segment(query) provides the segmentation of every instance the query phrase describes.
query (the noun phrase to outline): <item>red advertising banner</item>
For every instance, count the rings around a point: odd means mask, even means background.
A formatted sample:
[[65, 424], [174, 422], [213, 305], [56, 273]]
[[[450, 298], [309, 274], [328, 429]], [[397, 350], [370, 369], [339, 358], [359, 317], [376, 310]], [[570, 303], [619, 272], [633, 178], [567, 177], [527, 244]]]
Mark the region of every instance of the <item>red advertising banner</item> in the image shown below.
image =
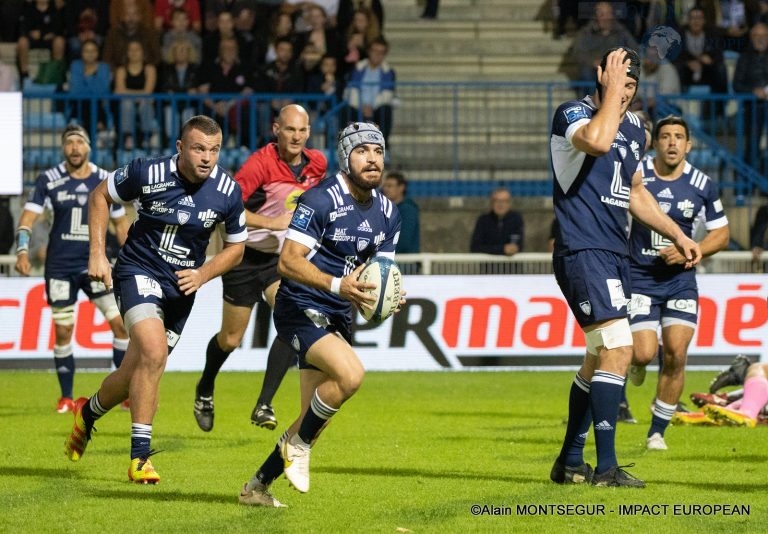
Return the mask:
[[[353, 343], [367, 369], [374, 370], [513, 369], [550, 369], [578, 366], [584, 354], [584, 338], [551, 275], [512, 275], [508, 276], [411, 276], [404, 279], [408, 303], [401, 312], [380, 325], [367, 324], [358, 316]], [[742, 353], [764, 360], [768, 358], [768, 307], [766, 303], [768, 275], [701, 275], [699, 279], [699, 325], [689, 352], [689, 365], [718, 367], [729, 364], [735, 354]], [[40, 366], [41, 360], [51, 358], [54, 339], [50, 310], [46, 302], [42, 279], [0, 278], [0, 367], [26, 367], [25, 361]], [[185, 330], [168, 363], [168, 370], [201, 370], [204, 363], [204, 348], [219, 326], [221, 318], [221, 288], [219, 280], [213, 280], [201, 290]], [[105, 362], [111, 355], [111, 335], [108, 325], [96, 308], [85, 299], [76, 305], [74, 349], [80, 368], [88, 367], [86, 359]], [[275, 333], [270, 321], [269, 308], [256, 309], [241, 348], [235, 351], [225, 365], [226, 370], [263, 370], [267, 349]]]

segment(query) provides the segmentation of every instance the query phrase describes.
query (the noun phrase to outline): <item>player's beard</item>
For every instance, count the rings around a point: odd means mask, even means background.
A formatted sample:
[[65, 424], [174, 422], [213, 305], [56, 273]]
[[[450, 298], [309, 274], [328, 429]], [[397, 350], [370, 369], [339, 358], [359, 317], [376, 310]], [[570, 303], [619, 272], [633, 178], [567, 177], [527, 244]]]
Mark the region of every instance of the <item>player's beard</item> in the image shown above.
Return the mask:
[[67, 165], [73, 172], [82, 170], [88, 163], [88, 153], [84, 154], [80, 154], [77, 156], [66, 155], [65, 158]]
[[377, 167], [378, 177], [374, 179], [369, 179], [364, 177], [363, 174], [372, 170], [372, 169], [365, 170], [361, 173], [353, 172], [351, 169], [347, 176], [354, 186], [363, 191], [367, 192], [380, 187], [382, 181], [383, 171]]

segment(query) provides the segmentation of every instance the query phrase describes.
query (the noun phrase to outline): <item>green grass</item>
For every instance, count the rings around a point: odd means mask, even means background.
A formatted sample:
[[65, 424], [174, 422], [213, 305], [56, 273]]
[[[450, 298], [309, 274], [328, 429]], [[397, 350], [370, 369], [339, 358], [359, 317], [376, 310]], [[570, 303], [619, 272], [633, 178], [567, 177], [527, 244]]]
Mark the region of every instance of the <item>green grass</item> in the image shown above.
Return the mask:
[[[34, 372], [0, 372], [0, 419], [3, 429], [0, 464], [0, 532], [250, 532], [398, 532], [567, 532], [756, 532], [768, 529], [768, 482], [766, 476], [767, 429], [671, 427], [666, 436], [670, 451], [649, 453], [643, 449], [656, 374], [641, 388], [629, 387], [629, 396], [638, 425], [619, 424], [618, 451], [620, 463], [637, 463], [631, 472], [649, 484], [642, 490], [554, 485], [547, 478], [563, 436], [568, 389], [573, 373], [370, 373], [358, 394], [338, 414], [312, 453], [312, 491], [303, 495], [293, 491], [281, 477], [273, 486], [273, 493], [290, 508], [277, 510], [238, 506], [237, 491], [261, 463], [298, 405], [297, 372], [290, 372], [274, 403], [281, 424], [275, 433], [251, 426], [248, 418], [262, 381], [261, 373], [223, 373], [217, 384], [215, 428], [209, 435], [198, 430], [191, 412], [196, 373], [167, 373], [162, 380], [160, 407], [154, 423], [153, 447], [164, 451], [152, 459], [163, 480], [159, 486], [137, 486], [128, 482], [130, 415], [117, 409], [98, 422], [98, 430], [84, 458], [76, 464], [64, 458], [62, 444], [71, 426], [71, 417], [53, 412], [57, 388], [55, 374]], [[516, 506], [533, 504], [603, 504], [603, 516], [520, 516]], [[717, 504], [750, 505], [750, 516], [674, 516], [674, 504], [702, 505]], [[658, 516], [619, 516], [621, 504], [669, 505], [668, 513]], [[87, 395], [96, 390], [104, 373], [78, 373], [75, 391]], [[474, 504], [511, 508], [511, 516], [472, 516], [469, 508]], [[713, 373], [690, 373], [685, 391], [704, 391]], [[590, 435], [585, 456], [594, 463], [594, 443]]]

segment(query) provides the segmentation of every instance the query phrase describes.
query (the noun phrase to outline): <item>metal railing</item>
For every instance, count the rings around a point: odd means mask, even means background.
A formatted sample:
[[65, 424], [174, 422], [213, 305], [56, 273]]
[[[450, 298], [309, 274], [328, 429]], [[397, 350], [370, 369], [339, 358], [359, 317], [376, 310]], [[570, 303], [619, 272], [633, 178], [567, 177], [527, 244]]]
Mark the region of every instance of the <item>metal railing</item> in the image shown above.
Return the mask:
[[[504, 185], [516, 196], [550, 196], [552, 180], [549, 158], [549, 141], [552, 116], [558, 104], [576, 97], [578, 84], [557, 82], [476, 82], [400, 82], [393, 106], [392, 133], [388, 150], [388, 168], [406, 170], [411, 179], [410, 194], [416, 197], [453, 196], [487, 196], [493, 188]], [[329, 96], [304, 94], [112, 95], [94, 98], [66, 93], [24, 92], [24, 160], [28, 184], [39, 171], [60, 161], [59, 136], [62, 128], [70, 121], [82, 122], [94, 137], [92, 160], [100, 165], [114, 168], [135, 157], [173, 150], [179, 124], [192, 113], [217, 114], [205, 100], [225, 101], [229, 109], [218, 117], [224, 132], [223, 166], [235, 170], [259, 144], [271, 137], [271, 119], [277, 102], [291, 101], [305, 105], [312, 114], [312, 147], [326, 150], [332, 172], [335, 168], [334, 141], [340, 122], [350, 117], [346, 103]], [[768, 155], [760, 153], [757, 136], [745, 137], [745, 128], [759, 129], [754, 95], [687, 94], [683, 95], [657, 95], [657, 115], [680, 111], [690, 121], [698, 144], [691, 155], [692, 163], [706, 172], [724, 188], [732, 189], [738, 198], [755, 189], [768, 190], [768, 180], [754, 170], [761, 162], [768, 165]], [[715, 113], [717, 109], [728, 113], [727, 121]], [[583, 94], [592, 88], [581, 84]]]

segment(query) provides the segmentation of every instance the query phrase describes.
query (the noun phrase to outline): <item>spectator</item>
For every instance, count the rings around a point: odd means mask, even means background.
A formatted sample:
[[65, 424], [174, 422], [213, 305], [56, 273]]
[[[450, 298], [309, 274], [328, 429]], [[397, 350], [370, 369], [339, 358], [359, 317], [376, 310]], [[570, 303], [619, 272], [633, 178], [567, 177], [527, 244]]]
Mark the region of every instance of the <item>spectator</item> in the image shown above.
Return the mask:
[[755, 96], [757, 101], [744, 101], [744, 137], [746, 141], [745, 161], [750, 165], [755, 166], [761, 174], [765, 174], [766, 166], [766, 156], [760, 152], [761, 141], [766, 120], [766, 104], [768, 97], [768, 25], [759, 22], [750, 31], [750, 46], [740, 54], [737, 62], [733, 80], [733, 88], [736, 93], [750, 93]]
[[753, 262], [759, 262], [766, 247], [766, 231], [768, 231], [768, 205], [762, 205], [756, 213], [754, 221], [750, 229], [750, 247], [752, 252]]
[[[171, 28], [163, 33], [162, 40], [162, 50], [169, 55], [172, 43], [177, 40], [185, 40], [193, 47], [196, 60], [195, 62], [199, 62], [202, 55], [202, 40], [197, 32], [190, 30], [190, 24], [189, 17], [186, 11], [177, 7], [172, 13], [171, 22]], [[164, 56], [163, 60], [169, 59]]]
[[343, 81], [340, 79], [337, 67], [337, 59], [329, 55], [324, 55], [321, 59], [317, 67], [305, 73], [306, 87], [306, 92], [312, 94], [323, 94], [327, 96], [336, 96], [337, 100], [341, 100], [343, 89]]
[[364, 9], [359, 9], [353, 15], [352, 22], [345, 32], [346, 40], [346, 48], [344, 54], [342, 68], [342, 73], [346, 76], [354, 69], [356, 64], [360, 61], [367, 58], [367, 48], [373, 41], [381, 37], [381, 32], [379, 24], [375, 17], [370, 10]]
[[[95, 39], [101, 46], [109, 28], [110, 14], [110, 3], [103, 0], [66, 0], [66, 9], [62, 10], [66, 17], [66, 35], [70, 38], [78, 33], [82, 15], [84, 12], [88, 12], [88, 17], [93, 17], [94, 26], [93, 31], [97, 38], [91, 37]], [[79, 58], [79, 51], [73, 52], [69, 47], [69, 41], [67, 53], [69, 57]]]
[[425, 19], [437, 19], [438, 12], [439, 8], [439, 0], [426, 0], [424, 10], [420, 18]]
[[[304, 91], [304, 72], [294, 59], [294, 47], [292, 41], [287, 38], [281, 38], [275, 43], [276, 59], [257, 71], [254, 86], [255, 92], [266, 93], [289, 94], [301, 93]], [[260, 122], [260, 136], [271, 135], [271, 125], [274, 118], [282, 107], [292, 103], [292, 98], [276, 98], [271, 101], [269, 108], [261, 109], [259, 114]]]
[[300, 14], [302, 20], [297, 20], [297, 25], [300, 31], [305, 31], [311, 27], [311, 23], [305, 19], [308, 12], [316, 7], [321, 8], [328, 21], [328, 26], [334, 29], [337, 25], [337, 16], [339, 8], [339, 0], [314, 0], [310, 1], [300, 0], [284, 0], [281, 9], [295, 17]]
[[144, 59], [148, 64], [157, 65], [161, 60], [159, 37], [152, 26], [147, 26], [142, 22], [141, 13], [137, 4], [125, 3], [122, 9], [122, 20], [116, 25], [111, 27], [106, 36], [102, 57], [105, 62], [109, 64], [114, 73], [119, 66], [124, 65], [127, 57], [127, 50], [129, 41], [140, 41], [143, 47]]
[[[115, 94], [130, 95], [150, 95], [154, 93], [157, 82], [157, 71], [155, 65], [147, 63], [144, 56], [144, 49], [141, 41], [135, 40], [128, 43], [125, 65], [118, 67], [115, 73]], [[153, 101], [148, 98], [123, 98], [120, 102], [120, 130], [123, 140], [123, 146], [125, 150], [133, 150], [138, 140], [144, 148], [149, 148], [150, 142], [155, 126]], [[136, 118], [138, 112], [141, 139], [137, 140]]]
[[95, 11], [90, 8], [85, 8], [79, 15], [77, 20], [72, 28], [68, 30], [67, 47], [67, 54], [69, 62], [81, 57], [81, 50], [83, 43], [90, 40], [96, 42], [100, 49], [104, 40], [105, 33], [98, 33], [98, 18]]
[[677, 59], [676, 65], [679, 71], [682, 90], [686, 90], [692, 85], [705, 85], [709, 87], [712, 93], [728, 93], [728, 79], [721, 46], [717, 46], [718, 34], [708, 27], [704, 12], [700, 7], [694, 7], [688, 13], [688, 23], [682, 32], [682, 50]]
[[0, 60], [0, 92], [17, 91], [19, 90], [18, 71], [13, 67]]
[[234, 39], [236, 43], [238, 55], [238, 63], [243, 63], [240, 57], [240, 52], [246, 45], [235, 31], [234, 17], [230, 11], [221, 11], [217, 18], [217, 30], [204, 37], [203, 44], [202, 65], [210, 65], [216, 61], [220, 52], [220, 43], [225, 39]]
[[[609, 2], [596, 2], [594, 19], [579, 30], [574, 38], [572, 49], [573, 55], [577, 65], [577, 81], [593, 84], [595, 81], [596, 69], [600, 62], [604, 51], [613, 48], [622, 46], [633, 49], [638, 49], [637, 43], [627, 28], [615, 20], [613, 5]], [[584, 89], [577, 89], [577, 96], [583, 96]]]
[[640, 96], [634, 105], [641, 106], [648, 111], [651, 117], [655, 117], [656, 95], [672, 95], [680, 93], [680, 79], [676, 68], [665, 59], [660, 59], [654, 48], [648, 48], [643, 56], [642, 65], [642, 76], [638, 92]]
[[263, 65], [275, 60], [276, 56], [275, 49], [275, 44], [279, 38], [287, 38], [294, 42], [296, 41], [296, 35], [294, 31], [293, 21], [290, 15], [280, 11], [276, 11], [270, 20], [269, 27], [267, 32], [256, 36], [257, 38], [253, 54], [253, 58], [255, 65]]
[[140, 25], [146, 28], [150, 28], [154, 29], [154, 9], [151, 0], [110, 0], [109, 15], [109, 28], [113, 28], [119, 25], [124, 19], [125, 11], [129, 8], [135, 9], [138, 14]]
[[[248, 75], [239, 60], [237, 40], [231, 36], [220, 39], [218, 57], [212, 62], [203, 67], [201, 71], [199, 92], [204, 94], [215, 93], [238, 93], [242, 95], [250, 94], [252, 90], [248, 83]], [[229, 141], [228, 136], [237, 134], [238, 128], [238, 116], [244, 117], [243, 107], [238, 98], [223, 100], [215, 100], [211, 98], [205, 98], [204, 103], [206, 114], [215, 118], [222, 125], [225, 143]]]
[[5, 42], [17, 42], [19, 37], [19, 21], [23, 13], [25, 5], [27, 4], [27, 0], [3, 0], [0, 4], [0, 41]]
[[[104, 100], [93, 103], [94, 98], [108, 96], [111, 92], [112, 74], [107, 64], [99, 61], [99, 49], [95, 40], [87, 40], [82, 44], [81, 53], [81, 59], [74, 60], [70, 67], [69, 92], [73, 95], [85, 98], [72, 101], [72, 108], [68, 118], [81, 124], [88, 132], [91, 138], [95, 138], [98, 133], [100, 141], [103, 145], [108, 131], [113, 126], [108, 101]], [[92, 115], [95, 104], [96, 118]]]
[[420, 208], [411, 198], [407, 197], [407, 181], [404, 173], [393, 171], [386, 174], [382, 187], [383, 194], [397, 206], [401, 219], [401, 228], [399, 240], [396, 246], [396, 254], [420, 253]]
[[512, 196], [506, 188], [498, 188], [492, 192], [490, 200], [491, 204], [491, 211], [478, 217], [473, 233], [470, 246], [470, 252], [511, 256], [523, 250], [524, 234], [524, 222], [522, 216], [519, 212], [512, 210]]
[[198, 35], [202, 32], [202, 25], [199, 0], [155, 0], [154, 7], [154, 26], [157, 33], [174, 29], [173, 18], [175, 10], [182, 10], [187, 14], [190, 28]]
[[375, 15], [379, 27], [383, 32], [384, 24], [384, 14], [382, 2], [379, 0], [340, 0], [337, 18], [337, 27], [340, 34], [343, 34], [352, 23], [353, 15], [358, 9], [366, 9]]
[[63, 63], [66, 45], [64, 34], [63, 16], [56, 7], [52, 0], [34, 0], [26, 4], [20, 21], [20, 35], [17, 46], [18, 67], [22, 80], [29, 77], [29, 53], [31, 49], [47, 49], [51, 51], [51, 57], [52, 61]]
[[395, 95], [395, 87], [396, 77], [395, 72], [385, 60], [389, 49], [388, 41], [381, 37], [372, 42], [368, 48], [368, 59], [359, 61], [350, 77], [345, 93], [345, 99], [349, 106], [348, 112], [350, 121], [372, 121], [378, 124], [387, 142], [392, 128], [392, 108]]
[[256, 36], [258, 32], [255, 26], [255, 12], [252, 8], [242, 7], [236, 11], [234, 20], [235, 32], [238, 37], [240, 43], [240, 58], [242, 63], [250, 67], [254, 67], [253, 56], [257, 41]]
[[[191, 42], [186, 39], [182, 38], [171, 42], [168, 59], [163, 63], [158, 76], [158, 92], [180, 95], [196, 94], [199, 83], [199, 56]], [[180, 126], [194, 115], [194, 107], [192, 101], [174, 100], [171, 104], [164, 106], [164, 130], [166, 137], [163, 144], [167, 146], [178, 138]]]
[[338, 56], [340, 52], [340, 48], [336, 32], [329, 27], [327, 17], [325, 11], [318, 5], [307, 7], [304, 12], [304, 17], [308, 24], [309, 30], [298, 35], [296, 39], [296, 50], [299, 51], [299, 55], [303, 55], [306, 47], [312, 45], [314, 52], [319, 55], [317, 58], [317, 63], [323, 55], [328, 54]]
[[731, 50], [742, 51], [747, 47], [747, 35], [751, 26], [756, 23], [759, 16], [760, 8], [757, 0], [702, 0], [701, 6], [705, 13], [706, 19], [714, 26], [719, 28], [725, 38], [737, 41]]

